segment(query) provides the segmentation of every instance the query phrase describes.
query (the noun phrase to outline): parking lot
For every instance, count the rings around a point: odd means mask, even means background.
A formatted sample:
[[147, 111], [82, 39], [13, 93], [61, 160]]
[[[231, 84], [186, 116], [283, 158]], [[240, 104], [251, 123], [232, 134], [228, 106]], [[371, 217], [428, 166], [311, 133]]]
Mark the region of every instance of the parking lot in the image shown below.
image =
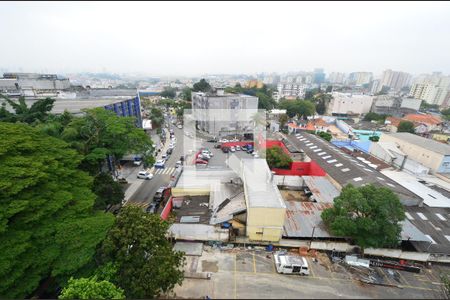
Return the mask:
[[310, 276], [288, 275], [277, 274], [275, 269], [272, 254], [263, 250], [247, 249], [243, 248], [224, 251], [205, 246], [202, 256], [187, 256], [186, 269], [192, 272], [208, 272], [212, 273], [211, 280], [186, 278], [181, 286], [177, 286], [174, 291], [177, 298], [203, 298], [208, 295], [211, 299], [220, 298], [236, 299], [249, 298], [264, 298], [269, 299], [292, 298], [407, 298], [415, 299], [428, 298], [443, 298], [438, 272], [450, 270], [440, 266], [422, 270], [421, 274], [379, 268], [375, 268], [377, 273], [384, 277], [386, 284], [395, 286], [384, 286], [368, 284], [355, 280], [353, 274], [340, 265], [336, 264], [326, 264], [321, 261], [315, 262], [309, 257], [307, 258], [310, 269]]

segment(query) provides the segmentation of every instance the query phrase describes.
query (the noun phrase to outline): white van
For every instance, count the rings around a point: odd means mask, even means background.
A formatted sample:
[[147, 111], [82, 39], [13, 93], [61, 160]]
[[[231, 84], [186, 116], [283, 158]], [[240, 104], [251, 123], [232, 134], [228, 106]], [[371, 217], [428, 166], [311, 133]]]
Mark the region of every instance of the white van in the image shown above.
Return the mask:
[[299, 256], [289, 255], [283, 252], [276, 252], [272, 255], [274, 255], [274, 259], [277, 272], [283, 274], [292, 274], [309, 275], [309, 269], [307, 261], [305, 257]]

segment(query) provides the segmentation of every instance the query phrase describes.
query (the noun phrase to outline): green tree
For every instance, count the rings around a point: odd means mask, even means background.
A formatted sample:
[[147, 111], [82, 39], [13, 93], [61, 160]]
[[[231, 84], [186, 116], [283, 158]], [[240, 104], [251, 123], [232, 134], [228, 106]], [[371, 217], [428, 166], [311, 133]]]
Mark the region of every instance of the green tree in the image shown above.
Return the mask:
[[125, 299], [124, 291], [120, 288], [116, 287], [113, 283], [105, 280], [99, 280], [94, 276], [90, 278], [69, 279], [67, 286], [63, 289], [58, 299]]
[[385, 120], [387, 116], [388, 115], [382, 114], [381, 115], [373, 112], [369, 112], [364, 116], [363, 120], [368, 121], [373, 121], [373, 120], [381, 122], [385, 123], [384, 122]]
[[62, 140], [51, 137], [28, 125], [0, 122], [0, 216], [0, 298], [23, 298], [29, 296], [37, 287], [40, 281], [47, 278], [55, 278], [59, 281], [66, 276], [70, 276], [91, 261], [98, 245], [104, 238], [114, 219], [112, 214], [93, 211], [95, 196], [91, 191], [92, 179], [88, 174], [78, 169], [82, 156], [72, 149]]
[[164, 120], [164, 116], [162, 110], [155, 107], [152, 107], [150, 111], [150, 118], [152, 122], [155, 126], [159, 127], [163, 124]]
[[187, 87], [186, 87], [182, 90], [181, 97], [182, 99], [186, 101], [189, 101], [189, 103], [192, 99], [191, 98], [191, 92], [192, 92], [191, 88]]
[[257, 91], [254, 96], [258, 97], [258, 109], [262, 109], [269, 110], [273, 109], [276, 105], [276, 101], [273, 99], [271, 95], [267, 95], [266, 93]]
[[53, 114], [49, 115], [47, 119], [44, 123], [40, 123], [36, 125], [36, 128], [40, 129], [40, 130], [49, 135], [54, 137], [61, 138], [62, 132], [63, 132], [65, 127], [73, 120], [74, 116], [66, 110], [62, 113], [63, 114], [57, 115]]
[[115, 262], [119, 268], [117, 280], [119, 286], [123, 288], [128, 298], [154, 298], [159, 296], [172, 290], [176, 284], [181, 284], [183, 277], [183, 272], [182, 268], [184, 261], [183, 253], [174, 251], [170, 242], [166, 237], [167, 232], [170, 224], [163, 220], [158, 215], [150, 214], [146, 214], [141, 208], [134, 206], [125, 206], [118, 215], [114, 227], [111, 229], [100, 250], [100, 255], [102, 262]]
[[343, 188], [340, 195], [334, 199], [334, 206], [323, 211], [321, 216], [326, 225], [334, 235], [352, 238], [357, 244], [363, 248], [372, 247], [394, 247], [398, 246], [400, 239], [400, 235], [402, 228], [400, 222], [405, 219], [404, 209], [397, 195], [388, 188], [381, 187], [377, 187], [371, 184], [359, 187], [355, 187], [350, 184]]
[[328, 85], [325, 92], [327, 93], [331, 93], [333, 89], [333, 86], [332, 85]]
[[291, 157], [287, 154], [279, 147], [272, 147], [267, 149], [266, 150], [266, 160], [270, 168], [280, 168], [289, 169], [291, 165], [292, 161]]
[[201, 79], [201, 80], [193, 85], [193, 89], [192, 90], [196, 92], [208, 92], [212, 91], [212, 87], [211, 86], [205, 79]]
[[297, 116], [302, 118], [305, 119], [309, 116], [313, 115], [315, 112], [315, 105], [311, 101], [303, 100], [282, 100], [281, 102], [280, 100], [279, 108], [284, 109], [288, 110], [287, 111], [288, 116], [292, 118], [292, 117]]
[[124, 198], [124, 194], [123, 190], [121, 186], [118, 182], [114, 181], [110, 174], [104, 173], [103, 172], [94, 177], [93, 191], [96, 195], [96, 198], [94, 207], [97, 209], [102, 210], [106, 209], [108, 205], [115, 205], [121, 203]]
[[318, 135], [322, 138], [329, 142], [330, 140], [331, 142], [332, 136], [330, 133], [326, 132], [322, 132], [324, 131], [320, 132], [319, 133]]
[[280, 115], [279, 119], [280, 125], [280, 129], [283, 129], [286, 125], [287, 121], [288, 123], [289, 118], [287, 114], [283, 114], [281, 115]]
[[84, 156], [81, 167], [95, 175], [99, 172], [104, 161], [109, 156], [116, 160], [121, 158], [128, 153], [136, 153], [143, 154], [144, 160], [148, 160], [152, 161], [153, 144], [149, 136], [141, 129], [136, 127], [134, 118], [128, 117], [119, 117], [114, 112], [100, 108], [85, 110], [85, 116], [74, 118], [64, 129], [61, 136], [66, 141], [75, 149]]
[[400, 121], [399, 125], [397, 129], [397, 132], [404, 132], [415, 133], [415, 130], [414, 123], [413, 123], [409, 121]]
[[[24, 97], [19, 97], [18, 102], [14, 101], [8, 97], [0, 94], [0, 98], [2, 98], [7, 102], [2, 102], [2, 107], [0, 110], [0, 121], [10, 122], [14, 123], [17, 122], [21, 122], [31, 124], [38, 122], [44, 122], [48, 118], [49, 114], [53, 107], [54, 99], [47, 98], [38, 100], [29, 107], [27, 105]], [[11, 113], [6, 110], [6, 103], [7, 103], [12, 107], [16, 114]]]
[[163, 91], [159, 94], [163, 97], [173, 99], [176, 97], [176, 89], [171, 87], [164, 87]]
[[450, 108], [449, 108], [442, 110], [441, 113], [444, 117], [445, 118], [443, 119], [450, 120]]
[[420, 106], [420, 110], [424, 111], [431, 110], [437, 110], [439, 109], [439, 105], [435, 104], [430, 104], [425, 101], [422, 101]]

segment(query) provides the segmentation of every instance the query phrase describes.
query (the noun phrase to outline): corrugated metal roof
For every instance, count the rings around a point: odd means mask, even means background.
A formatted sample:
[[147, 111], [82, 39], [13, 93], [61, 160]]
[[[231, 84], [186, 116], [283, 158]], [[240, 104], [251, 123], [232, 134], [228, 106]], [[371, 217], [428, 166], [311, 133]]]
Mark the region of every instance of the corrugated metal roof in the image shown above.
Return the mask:
[[265, 159], [257, 159], [254, 158], [250, 159], [242, 159], [243, 166], [244, 182], [249, 208], [254, 207], [280, 208], [284, 208], [286, 207], [280, 192], [271, 178], [272, 174]]
[[[445, 144], [434, 140], [425, 138], [411, 133], [401, 132], [399, 133], [383, 133], [383, 135], [390, 136], [404, 141], [415, 145], [422, 148], [438, 153], [445, 155], [450, 155], [450, 145]], [[382, 136], [381, 139], [383, 142]]]
[[332, 207], [332, 204], [328, 203], [315, 203], [307, 202], [289, 201], [285, 201], [287, 210], [285, 219], [283, 236], [290, 237], [311, 237], [314, 226], [314, 237], [326, 238], [331, 236], [329, 232], [326, 229], [325, 225], [322, 220], [320, 215], [324, 209]]
[[328, 180], [324, 177], [320, 176], [303, 176], [304, 181], [307, 186], [313, 194], [317, 202], [333, 203], [334, 198], [340, 195], [339, 190]]
[[[287, 209], [286, 212], [286, 217], [283, 229], [283, 236], [288, 237], [307, 238], [311, 238], [314, 228], [314, 237], [319, 238], [339, 237], [331, 234], [327, 229], [321, 218], [321, 214], [324, 209], [332, 207], [332, 203], [316, 203], [292, 201], [285, 201]], [[426, 236], [411, 223], [407, 220], [402, 222], [402, 229], [401, 236], [402, 240], [419, 241], [429, 241]]]

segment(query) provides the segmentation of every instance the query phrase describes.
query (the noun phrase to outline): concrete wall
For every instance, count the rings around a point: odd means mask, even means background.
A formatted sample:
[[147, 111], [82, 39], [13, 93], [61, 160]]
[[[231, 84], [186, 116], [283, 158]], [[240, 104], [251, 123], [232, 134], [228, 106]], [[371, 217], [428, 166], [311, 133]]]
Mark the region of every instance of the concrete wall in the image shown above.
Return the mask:
[[[404, 153], [408, 155], [409, 158], [418, 162], [428, 168], [434, 173], [438, 171], [443, 163], [444, 155], [435, 152], [418, 146], [414, 144], [409, 143], [403, 140], [390, 135], [383, 134], [380, 138], [380, 142], [396, 142], [400, 146], [400, 150]], [[447, 172], [450, 172], [450, 166], [447, 168], [443, 168], [443, 170], [447, 170]]]
[[329, 113], [342, 114], [352, 113], [355, 114], [361, 114], [370, 112], [372, 106], [373, 100], [373, 96], [361, 95], [350, 95], [339, 93], [333, 93], [333, 98], [330, 103], [328, 109]]
[[379, 159], [384, 161], [389, 164], [395, 167], [400, 168], [403, 164], [403, 169], [413, 174], [421, 175], [425, 175], [429, 173], [429, 168], [428, 168], [413, 160], [406, 157], [406, 161], [403, 163], [405, 157], [401, 154], [396, 154], [396, 157], [391, 157], [386, 149], [380, 146], [379, 143], [372, 143], [370, 150], [370, 154]]
[[286, 208], [278, 208], [250, 207], [247, 211], [247, 235], [250, 240], [255, 241], [269, 241], [273, 242], [278, 241], [281, 239], [286, 212]]
[[172, 191], [172, 195], [173, 197], [192, 196], [201, 196], [208, 195], [210, 194], [210, 190], [208, 186], [208, 188], [200, 189], [202, 188], [189, 188], [175, 187], [171, 189]]

